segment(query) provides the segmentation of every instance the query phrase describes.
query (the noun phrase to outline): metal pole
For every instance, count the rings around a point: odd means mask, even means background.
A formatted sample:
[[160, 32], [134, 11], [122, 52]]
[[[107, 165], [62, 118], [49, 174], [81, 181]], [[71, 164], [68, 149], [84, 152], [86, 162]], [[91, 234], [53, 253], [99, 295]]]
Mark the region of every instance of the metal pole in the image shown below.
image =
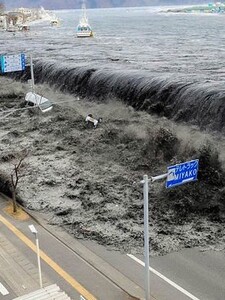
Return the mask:
[[144, 236], [145, 262], [145, 298], [146, 300], [150, 300], [150, 281], [149, 262], [149, 221], [148, 202], [148, 177], [149, 176], [145, 175], [143, 177], [144, 187], [143, 185], [144, 203]]
[[31, 77], [31, 83], [32, 93], [34, 93], [34, 75], [33, 64], [32, 53], [30, 56], [30, 63]]
[[37, 256], [38, 266], [39, 276], [40, 288], [41, 288], [43, 287], [42, 282], [41, 266], [40, 259], [39, 247], [39, 243], [38, 238], [36, 233], [35, 235], [36, 242], [37, 252]]
[[158, 180], [163, 179], [168, 177], [168, 173], [164, 173], [166, 174], [162, 174], [157, 176], [151, 177], [151, 182], [154, 182]]

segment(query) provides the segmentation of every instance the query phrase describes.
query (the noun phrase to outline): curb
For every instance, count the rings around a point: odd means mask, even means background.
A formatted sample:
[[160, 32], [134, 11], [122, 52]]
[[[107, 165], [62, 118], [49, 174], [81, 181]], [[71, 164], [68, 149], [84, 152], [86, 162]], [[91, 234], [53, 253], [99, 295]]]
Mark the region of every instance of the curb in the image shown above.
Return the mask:
[[[42, 218], [41, 213], [35, 212], [28, 209], [18, 204], [18, 206], [22, 209], [34, 220], [47, 231], [62, 243], [68, 248], [74, 252], [83, 259], [90, 265], [99, 272], [121, 289], [127, 294], [134, 300], [145, 300], [144, 294], [144, 290], [140, 286], [136, 285], [133, 281], [129, 279], [124, 275], [89, 249], [72, 237], [64, 230], [59, 226], [56, 230], [53, 226], [48, 224], [47, 221]], [[11, 202], [11, 198], [1, 193], [0, 194], [2, 197]]]

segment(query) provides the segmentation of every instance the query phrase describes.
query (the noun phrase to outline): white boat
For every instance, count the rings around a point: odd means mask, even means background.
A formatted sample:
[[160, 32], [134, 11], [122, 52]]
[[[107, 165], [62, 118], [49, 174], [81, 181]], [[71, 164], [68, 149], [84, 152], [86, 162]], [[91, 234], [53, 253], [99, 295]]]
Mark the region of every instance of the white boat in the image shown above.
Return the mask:
[[91, 26], [89, 25], [87, 16], [86, 12], [86, 8], [85, 1], [83, 0], [82, 3], [82, 15], [80, 19], [79, 23], [77, 27], [76, 33], [77, 37], [91, 37], [93, 36], [93, 32]]
[[50, 23], [52, 27], [53, 26], [59, 26], [60, 24], [60, 23], [59, 19], [55, 18], [56, 19], [52, 19]]

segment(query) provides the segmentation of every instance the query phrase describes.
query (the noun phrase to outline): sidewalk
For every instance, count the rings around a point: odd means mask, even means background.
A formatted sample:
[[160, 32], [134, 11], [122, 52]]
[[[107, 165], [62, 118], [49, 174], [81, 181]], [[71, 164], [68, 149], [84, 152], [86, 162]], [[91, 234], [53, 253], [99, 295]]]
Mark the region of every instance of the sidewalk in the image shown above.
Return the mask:
[[[13, 245], [2, 232], [2, 229], [0, 232], [0, 282], [4, 279], [4, 284], [10, 288], [15, 296], [21, 296], [36, 290], [40, 288], [39, 283], [39, 279], [38, 268], [31, 263], [20, 251], [20, 250]], [[1, 199], [0, 207], [0, 211], [3, 216], [7, 218], [7, 216], [3, 210], [9, 202], [3, 201]], [[42, 278], [44, 287], [45, 287], [53, 283], [43, 274]], [[0, 291], [0, 300], [2, 295]]]
[[[116, 297], [112, 297], [113, 292], [117, 298], [126, 300], [137, 299], [143, 299], [143, 290], [132, 281], [125, 276], [104, 260], [89, 249], [73, 238], [63, 230], [57, 227], [49, 225], [42, 214], [24, 209], [26, 210], [28, 219], [19, 221], [5, 212], [6, 207], [9, 205], [9, 198], [4, 196], [0, 195], [0, 215], [11, 223], [22, 232], [24, 232], [29, 235], [28, 224], [34, 224], [40, 230], [41, 242], [41, 249], [55, 255], [57, 260], [60, 253], [64, 253], [63, 257], [65, 261], [60, 261], [61, 265], [67, 263], [71, 254], [76, 252], [83, 260], [88, 262], [100, 274], [104, 274], [106, 279], [104, 286], [111, 294], [111, 299]], [[40, 288], [39, 281], [38, 267], [33, 259], [33, 265], [23, 254], [25, 249], [19, 249], [20, 245], [10, 237], [11, 243], [4, 232], [5, 228], [1, 220], [0, 225], [0, 266], [4, 266], [4, 268], [0, 268], [0, 283], [6, 284], [6, 289], [10, 288], [14, 296], [13, 298], [7, 298], [7, 295], [1, 298], [1, 288], [0, 291], [0, 299], [11, 300], [17, 297], [27, 294]], [[53, 282], [42, 272], [43, 288], [57, 282]], [[93, 281], [92, 271], [84, 271], [86, 275], [84, 275], [88, 282]], [[65, 250], [60, 249], [54, 250], [59, 246], [54, 245], [58, 239], [60, 240], [61, 246], [68, 251], [66, 255]], [[50, 243], [47, 233], [45, 237], [43, 230], [45, 230], [50, 233], [53, 239]], [[100, 291], [94, 283], [94, 293], [99, 295]], [[114, 291], [109, 289], [115, 284], [119, 287]], [[98, 279], [95, 274], [94, 276], [96, 283]], [[99, 282], [103, 279], [99, 274]], [[77, 266], [72, 270], [74, 271], [78, 270]], [[48, 275], [52, 280], [52, 275]], [[107, 285], [111, 282], [111, 287]], [[78, 271], [80, 274], [82, 269]], [[102, 286], [100, 282], [98, 286]], [[42, 265], [44, 268], [44, 261]], [[45, 247], [49, 244], [49, 247]], [[74, 261], [74, 256], [72, 260]]]

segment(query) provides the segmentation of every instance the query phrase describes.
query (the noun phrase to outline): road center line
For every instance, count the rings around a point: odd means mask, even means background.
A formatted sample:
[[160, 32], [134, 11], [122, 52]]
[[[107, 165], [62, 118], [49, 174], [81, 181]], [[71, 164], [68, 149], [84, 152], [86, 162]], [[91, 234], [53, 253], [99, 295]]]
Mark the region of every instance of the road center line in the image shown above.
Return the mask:
[[[44, 261], [56, 272], [65, 280], [86, 299], [89, 300], [98, 300], [90, 293], [78, 282], [70, 275], [65, 271], [55, 262], [41, 250], [40, 251], [40, 256], [42, 259]], [[10, 230], [25, 244], [36, 253], [36, 245], [20, 231], [12, 224], [8, 221], [1, 215], [0, 216], [0, 221]]]
[[9, 294], [8, 290], [4, 287], [2, 283], [0, 281], [0, 293], [4, 296]]
[[[151, 267], [149, 267], [149, 270], [156, 275], [165, 281], [178, 290], [182, 293], [189, 297], [190, 299], [195, 300], [200, 300], [200, 299], [196, 297], [178, 285], [160, 273]], [[129, 254], [127, 254], [127, 256], [134, 260], [138, 263], [142, 265], [143, 266], [145, 266], [145, 263], [133, 255]]]

